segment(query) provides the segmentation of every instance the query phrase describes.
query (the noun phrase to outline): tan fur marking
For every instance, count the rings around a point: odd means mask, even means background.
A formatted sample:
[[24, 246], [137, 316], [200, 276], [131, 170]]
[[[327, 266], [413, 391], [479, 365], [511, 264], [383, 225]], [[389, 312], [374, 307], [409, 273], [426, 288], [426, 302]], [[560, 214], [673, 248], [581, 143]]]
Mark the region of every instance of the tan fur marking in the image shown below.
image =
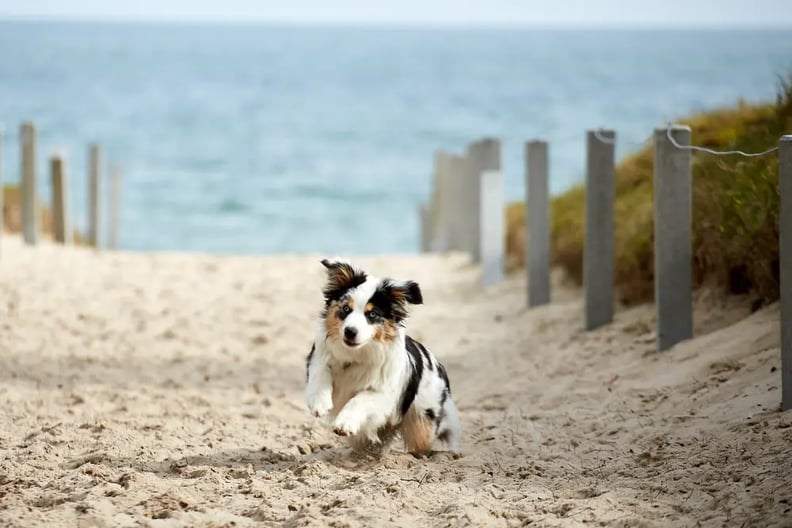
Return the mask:
[[333, 268], [328, 271], [328, 278], [331, 285], [341, 288], [351, 285], [356, 274], [354, 268], [348, 264], [345, 263]]
[[416, 408], [413, 404], [405, 415], [401, 423], [401, 430], [405, 448], [408, 452], [416, 454], [425, 453], [430, 449], [434, 436], [435, 423], [416, 410]]
[[340, 306], [334, 304], [327, 312], [325, 320], [325, 325], [328, 336], [337, 339], [340, 337], [341, 328], [343, 321], [338, 318], [338, 310], [340, 310]]
[[399, 287], [393, 287], [389, 290], [391, 295], [395, 301], [400, 302], [404, 300], [407, 296], [407, 290], [403, 288]]
[[344, 305], [348, 305], [354, 310], [354, 301], [350, 298], [348, 301], [333, 303], [327, 311], [325, 318], [325, 324], [327, 335], [332, 337], [335, 339], [342, 339], [341, 329], [343, 324], [343, 320], [340, 317]]
[[397, 338], [398, 334], [398, 326], [389, 320], [385, 320], [383, 323], [375, 326], [373, 334], [373, 339], [379, 342], [386, 343], [391, 342]]
[[[398, 327], [391, 320], [386, 320], [375, 326], [372, 339], [382, 343], [387, 343], [395, 340], [398, 335]], [[373, 303], [368, 302], [365, 307], [365, 314], [376, 309]]]

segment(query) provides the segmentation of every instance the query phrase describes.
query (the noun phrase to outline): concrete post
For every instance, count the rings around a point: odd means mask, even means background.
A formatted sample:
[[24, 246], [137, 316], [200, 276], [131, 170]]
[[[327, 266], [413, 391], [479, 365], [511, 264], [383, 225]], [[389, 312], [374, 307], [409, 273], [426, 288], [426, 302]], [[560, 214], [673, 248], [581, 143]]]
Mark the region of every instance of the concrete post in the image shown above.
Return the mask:
[[26, 122], [21, 125], [20, 133], [21, 153], [21, 178], [23, 238], [26, 245], [36, 245], [39, 236], [40, 212], [37, 194], [36, 167], [36, 132], [35, 125], [30, 122]]
[[89, 212], [88, 239], [88, 243], [96, 248], [100, 247], [100, 215], [101, 169], [102, 156], [101, 147], [97, 144], [91, 144], [89, 150], [89, 178], [88, 201]]
[[550, 236], [548, 142], [540, 141], [531, 141], [526, 144], [526, 197], [527, 211], [525, 216], [526, 224], [526, 232], [528, 239], [526, 246], [526, 260], [528, 267], [528, 304], [530, 308], [550, 303], [550, 255], [551, 251]]
[[111, 177], [109, 203], [110, 208], [109, 211], [108, 243], [109, 249], [117, 249], [118, 245], [119, 220], [120, 216], [120, 208], [121, 184], [122, 180], [121, 171], [118, 166], [111, 167]]
[[[693, 334], [692, 303], [692, 200], [691, 187], [692, 175], [690, 150], [675, 147], [667, 136], [668, 128], [655, 129], [654, 176], [654, 228], [655, 298], [657, 318], [657, 350], [662, 351], [670, 348], [679, 342], [691, 338]], [[672, 126], [669, 132], [678, 144], [684, 146], [690, 145], [691, 137], [690, 127], [684, 126]]]
[[479, 195], [481, 174], [485, 171], [501, 171], [501, 149], [499, 140], [492, 138], [484, 138], [470, 144], [466, 151], [466, 172], [465, 185], [468, 190], [464, 203], [465, 225], [464, 232], [466, 241], [464, 249], [470, 252], [475, 262], [480, 262], [481, 258], [480, 240], [481, 236], [481, 217], [480, 206], [481, 200]]
[[611, 130], [602, 130], [598, 132], [588, 131], [587, 137], [586, 206], [584, 260], [585, 329], [591, 330], [613, 322], [614, 231], [614, 206], [615, 132]]
[[53, 233], [55, 242], [63, 244], [72, 244], [72, 237], [73, 235], [70, 220], [68, 203], [68, 181], [65, 167], [64, 158], [60, 155], [53, 155], [50, 160], [52, 196]]
[[784, 135], [779, 142], [779, 165], [780, 213], [779, 217], [780, 235], [779, 245], [780, 257], [781, 352], [782, 356], [782, 410], [792, 409], [792, 135]]
[[503, 174], [499, 171], [486, 171], [481, 174], [480, 183], [480, 190], [481, 238], [479, 243], [483, 276], [483, 283], [485, 287], [501, 282], [504, 278], [505, 248], [505, 212]]

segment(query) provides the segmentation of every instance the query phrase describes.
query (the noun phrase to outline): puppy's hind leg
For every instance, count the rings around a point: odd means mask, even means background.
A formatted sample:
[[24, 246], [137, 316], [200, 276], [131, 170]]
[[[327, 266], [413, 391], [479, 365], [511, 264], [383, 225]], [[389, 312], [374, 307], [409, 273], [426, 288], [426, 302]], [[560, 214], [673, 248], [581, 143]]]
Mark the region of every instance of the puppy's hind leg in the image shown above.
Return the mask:
[[401, 423], [401, 431], [405, 449], [410, 453], [414, 455], [422, 455], [427, 453], [430, 449], [434, 439], [435, 423], [417, 409], [413, 404], [404, 416]]
[[443, 418], [438, 427], [437, 437], [448, 445], [449, 450], [454, 453], [460, 453], [461, 433], [461, 424], [458, 411], [452, 397], [447, 397], [443, 405]]

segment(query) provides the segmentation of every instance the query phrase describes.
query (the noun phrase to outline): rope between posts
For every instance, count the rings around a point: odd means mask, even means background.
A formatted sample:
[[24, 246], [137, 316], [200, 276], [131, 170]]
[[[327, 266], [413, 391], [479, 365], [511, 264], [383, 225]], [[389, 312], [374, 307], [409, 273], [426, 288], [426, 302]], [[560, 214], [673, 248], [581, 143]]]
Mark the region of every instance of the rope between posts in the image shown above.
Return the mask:
[[[608, 138], [602, 135], [602, 131], [605, 129], [595, 129], [592, 131], [595, 138], [599, 141], [604, 144], [611, 145], [616, 145], [616, 138]], [[640, 148], [644, 146], [648, 143], [653, 139], [653, 135], [650, 135], [644, 140], [640, 142], [628, 142], [629, 148]]]
[[595, 129], [594, 131], [593, 129], [593, 134], [596, 139], [602, 143], [609, 145], [615, 145], [616, 141], [615, 142], [615, 138], [608, 138], [604, 136], [601, 135], [601, 130], [603, 129]]
[[746, 157], [759, 157], [773, 152], [778, 150], [778, 146], [770, 148], [764, 151], [755, 153], [748, 153], [739, 150], [723, 151], [715, 151], [715, 150], [703, 147], [691, 145], [680, 145], [673, 137], [671, 133], [672, 129], [672, 124], [668, 122], [668, 126], [666, 132], [667, 137], [673, 146], [679, 149], [684, 150], [703, 152], [719, 156], [734, 155], [740, 155]]

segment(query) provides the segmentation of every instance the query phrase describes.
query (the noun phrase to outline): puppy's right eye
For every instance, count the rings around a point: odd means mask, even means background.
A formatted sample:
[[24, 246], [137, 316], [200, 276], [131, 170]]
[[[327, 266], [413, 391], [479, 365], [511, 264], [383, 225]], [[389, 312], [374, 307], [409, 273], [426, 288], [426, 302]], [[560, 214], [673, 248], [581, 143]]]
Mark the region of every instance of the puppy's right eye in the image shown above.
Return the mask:
[[344, 305], [342, 309], [342, 310], [344, 314], [349, 314], [351, 311], [351, 307], [350, 309], [349, 305]]

